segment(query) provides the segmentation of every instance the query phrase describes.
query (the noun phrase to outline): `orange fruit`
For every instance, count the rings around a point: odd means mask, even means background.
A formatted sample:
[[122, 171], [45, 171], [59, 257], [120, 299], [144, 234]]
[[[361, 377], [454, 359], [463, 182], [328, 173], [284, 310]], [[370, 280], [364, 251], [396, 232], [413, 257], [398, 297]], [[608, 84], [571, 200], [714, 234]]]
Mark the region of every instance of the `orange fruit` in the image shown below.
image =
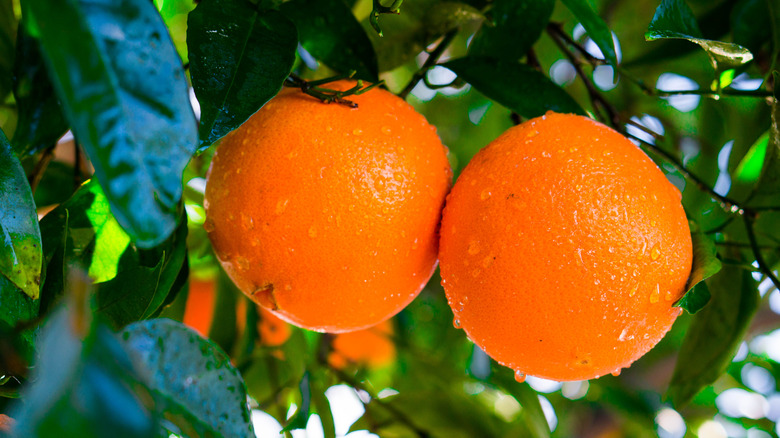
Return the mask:
[[520, 381], [525, 374], [561, 381], [589, 379], [626, 368], [660, 341], [682, 310], [672, 306], [684, 293], [692, 262], [691, 237], [680, 193], [642, 151], [618, 132], [587, 118], [574, 115], [549, 113], [510, 129], [478, 153], [462, 172], [447, 201], [442, 220], [440, 255], [442, 281], [456, 322], [478, 346], [500, 363], [515, 370]]
[[[437, 229], [445, 196], [452, 180], [446, 151], [432, 126], [406, 102], [385, 90], [377, 89], [349, 98], [360, 107], [324, 103], [295, 89], [284, 89], [238, 129], [226, 136], [218, 146], [208, 173], [204, 204], [207, 215], [205, 226], [221, 264], [235, 283], [251, 299], [291, 323], [312, 330], [332, 332], [351, 331], [370, 327], [396, 314], [416, 296], [429, 279], [436, 265], [438, 242]], [[355, 84], [351, 80], [324, 85], [333, 89], [346, 90]]]
[[331, 366], [338, 369], [344, 369], [350, 366], [373, 369], [383, 368], [393, 362], [396, 354], [395, 345], [392, 339], [393, 329], [390, 321], [386, 320], [376, 326], [353, 332], [338, 334], [334, 336], [332, 343], [332, 350], [327, 360]]

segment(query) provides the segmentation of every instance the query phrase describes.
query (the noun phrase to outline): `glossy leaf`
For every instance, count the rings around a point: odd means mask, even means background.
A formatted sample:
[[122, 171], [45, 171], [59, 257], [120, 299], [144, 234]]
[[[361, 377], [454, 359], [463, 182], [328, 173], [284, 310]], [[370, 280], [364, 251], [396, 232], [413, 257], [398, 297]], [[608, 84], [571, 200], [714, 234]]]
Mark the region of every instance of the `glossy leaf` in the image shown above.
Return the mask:
[[473, 39], [469, 49], [470, 56], [485, 56], [515, 62], [524, 57], [546, 27], [549, 21], [555, 5], [554, 0], [523, 1], [519, 0], [496, 0], [489, 15], [492, 19], [492, 25], [484, 23]]
[[6, 97], [11, 90], [12, 86], [11, 80], [12, 76], [14, 57], [14, 42], [17, 24], [13, 8], [13, 0], [0, 0], [0, 103], [4, 101]]
[[18, 420], [14, 431], [18, 437], [40, 438], [57, 436], [64, 437], [96, 438], [109, 436], [117, 438], [135, 438], [168, 436], [159, 425], [161, 418], [155, 414], [148, 392], [133, 373], [130, 361], [114, 334], [104, 327], [94, 327], [83, 340], [83, 334], [76, 331], [80, 324], [74, 311], [58, 311], [45, 328], [40, 347], [41, 357], [36, 367], [36, 375], [31, 386], [26, 389], [23, 395], [24, 402], [17, 405], [12, 416]]
[[543, 74], [526, 65], [515, 62], [484, 57], [475, 57], [469, 56], [448, 62], [442, 65], [448, 68], [485, 95], [519, 114], [523, 117], [530, 118], [540, 116], [549, 111], [567, 113], [584, 114], [582, 108], [561, 88]]
[[721, 262], [717, 257], [717, 250], [715, 245], [705, 233], [703, 233], [695, 223], [691, 223], [691, 235], [693, 247], [693, 256], [692, 269], [686, 287], [686, 294], [673, 305], [677, 307], [681, 307], [690, 313], [693, 314], [702, 309], [710, 300], [710, 293], [705, 280], [711, 277], [719, 272], [722, 266]]
[[187, 41], [189, 52], [191, 80], [201, 109], [199, 133], [201, 151], [243, 123], [278, 92], [293, 66], [297, 41], [295, 26], [279, 12], [271, 10], [260, 11], [257, 6], [247, 0], [204, 0], [188, 15]]
[[607, 61], [613, 65], [617, 65], [617, 58], [612, 33], [604, 21], [593, 9], [588, 0], [562, 0], [562, 2], [580, 22], [587, 32], [589, 36], [601, 51]]
[[759, 295], [750, 271], [727, 265], [715, 276], [707, 280], [712, 296], [710, 303], [695, 316], [688, 330], [679, 353], [674, 372], [667, 395], [678, 409], [684, 406], [704, 387], [711, 384], [725, 371], [741, 342], [757, 309], [759, 302]]
[[425, 17], [426, 27], [430, 29], [431, 33], [438, 35], [442, 35], [450, 31], [473, 22], [486, 20], [486, 17], [479, 10], [472, 6], [465, 3], [452, 1], [442, 1], [432, 5]]
[[349, 7], [341, 0], [292, 0], [282, 4], [280, 11], [292, 21], [297, 29], [299, 42], [310, 54], [331, 68], [341, 73], [347, 73], [352, 70], [356, 71], [355, 78], [374, 82], [378, 81], [378, 69], [377, 58], [370, 40], [363, 28], [358, 22]]
[[13, 90], [18, 109], [18, 122], [12, 141], [15, 152], [20, 156], [35, 153], [45, 148], [54, 146], [59, 138], [67, 131], [68, 127], [44, 63], [37, 40], [32, 37], [20, 25], [17, 37], [16, 58], [14, 69], [14, 77]]
[[33, 196], [22, 167], [16, 156], [12, 153], [10, 145], [4, 134], [0, 130], [0, 207], [0, 239], [0, 274], [9, 280], [32, 299], [37, 299], [40, 291], [42, 260], [42, 251], [41, 238]]
[[709, 55], [713, 68], [720, 71], [738, 67], [752, 60], [754, 56], [748, 49], [737, 44], [711, 40], [703, 37], [695, 18], [689, 6], [682, 0], [663, 0], [658, 7], [645, 35], [645, 40], [650, 41], [661, 39], [685, 39], [701, 46]]
[[66, 273], [74, 268], [85, 269], [95, 283], [94, 310], [102, 315], [115, 327], [119, 328], [133, 321], [153, 316], [163, 305], [171, 291], [181, 270], [186, 268], [186, 225], [180, 225], [174, 235], [158, 247], [146, 250], [138, 249], [130, 244], [129, 236], [123, 231], [111, 214], [108, 202], [99, 185], [90, 180], [73, 197], [45, 216], [41, 222], [46, 262], [48, 271], [43, 289], [49, 301], [61, 294]]
[[39, 34], [42, 52], [65, 114], [77, 139], [88, 155], [117, 220], [140, 247], [152, 247], [167, 239], [177, 226], [179, 202], [182, 190], [181, 175], [196, 146], [197, 127], [189, 100], [188, 89], [182, 65], [160, 16], [151, 2], [144, 0], [124, 0], [113, 2], [83, 2], [69, 0], [57, 2], [57, 8], [46, 1], [26, 2], [27, 16], [32, 26]]
[[[131, 324], [121, 332], [121, 339], [132, 361], [135, 370], [151, 391], [158, 409], [186, 413], [181, 419], [184, 424], [174, 421], [179, 427], [188, 428], [200, 436], [216, 434], [225, 437], [255, 437], [246, 400], [246, 392], [242, 378], [230, 362], [230, 358], [212, 342], [199, 336], [196, 332], [174, 321], [166, 319], [156, 319]], [[176, 348], [166, 348], [173, 344]]]

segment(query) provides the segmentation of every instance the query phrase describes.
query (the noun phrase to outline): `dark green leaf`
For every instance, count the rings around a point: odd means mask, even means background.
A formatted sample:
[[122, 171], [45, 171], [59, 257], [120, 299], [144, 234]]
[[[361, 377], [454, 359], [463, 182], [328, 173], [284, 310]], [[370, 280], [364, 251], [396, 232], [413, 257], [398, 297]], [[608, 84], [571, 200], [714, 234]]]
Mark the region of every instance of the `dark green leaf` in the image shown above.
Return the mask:
[[44, 148], [54, 146], [59, 138], [67, 131], [68, 127], [47, 72], [37, 41], [26, 32], [24, 27], [20, 25], [17, 37], [16, 60], [14, 67], [14, 77], [13, 90], [18, 109], [18, 118], [17, 127], [12, 141], [15, 152], [20, 156], [36, 153]]
[[214, 344], [181, 324], [167, 319], [156, 319], [130, 324], [120, 335], [126, 350], [129, 354], [136, 372], [151, 391], [158, 408], [163, 411], [170, 409], [183, 415], [175, 423], [184, 430], [194, 431], [200, 436], [216, 434], [226, 437], [255, 437], [246, 400], [246, 391], [240, 375], [230, 362], [229, 357]]
[[69, 199], [76, 189], [74, 182], [75, 169], [71, 166], [60, 161], [52, 161], [48, 165], [34, 194], [35, 203], [38, 208], [50, 206], [62, 203]]
[[488, 97], [527, 118], [540, 116], [549, 111], [564, 113], [586, 114], [581, 107], [562, 89], [541, 73], [524, 64], [490, 58], [468, 56], [443, 64]]
[[199, 132], [200, 148], [204, 149], [243, 123], [278, 92], [293, 66], [297, 41], [295, 26], [280, 13], [272, 10], [258, 11], [258, 7], [247, 0], [204, 0], [189, 14], [187, 36], [192, 84], [201, 107], [201, 116]]
[[208, 337], [218, 345], [225, 351], [232, 351], [232, 347], [237, 338], [237, 324], [236, 311], [238, 300], [243, 295], [224, 271], [220, 269], [218, 275], [216, 286], [212, 316], [212, 323], [208, 332]]
[[41, 238], [33, 196], [20, 162], [12, 152], [10, 145], [4, 134], [0, 129], [0, 207], [0, 239], [0, 275], [4, 276], [31, 298], [37, 299], [40, 291], [42, 260], [42, 251]]
[[561, 0], [565, 5], [580, 22], [587, 32], [589, 37], [595, 42], [608, 62], [613, 65], [617, 65], [617, 60], [614, 43], [610, 29], [607, 26], [603, 19], [597, 15], [587, 0]]
[[59, 2], [56, 7], [45, 1], [26, 2], [26, 16], [33, 29], [39, 34], [42, 52], [65, 114], [77, 139], [89, 156], [117, 220], [139, 246], [152, 247], [167, 239], [177, 226], [179, 202], [182, 190], [181, 175], [197, 144], [197, 128], [189, 99], [187, 84], [182, 65], [160, 16], [152, 3], [146, 0], [126, 0], [99, 3], [68, 0]]
[[523, 1], [519, 0], [496, 0], [490, 13], [493, 23], [484, 23], [473, 39], [469, 49], [469, 54], [473, 56], [485, 56], [515, 62], [524, 57], [546, 27], [555, 6], [555, 0]]
[[282, 432], [287, 432], [298, 429], [305, 429], [307, 425], [310, 413], [311, 393], [311, 387], [309, 383], [309, 373], [305, 372], [300, 382], [299, 387], [301, 394], [301, 404], [296, 411], [293, 417], [288, 422], [282, 430]]
[[758, 307], [759, 297], [756, 284], [749, 271], [726, 265], [717, 275], [707, 280], [712, 296], [711, 303], [694, 316], [680, 350], [674, 372], [667, 395], [677, 408], [683, 407], [704, 387], [713, 383], [728, 367], [742, 340]]
[[714, 69], [721, 71], [740, 66], [752, 60], [753, 56], [749, 50], [737, 44], [711, 40], [703, 37], [695, 18], [689, 6], [682, 0], [663, 0], [657, 9], [645, 35], [647, 42], [659, 39], [685, 39], [701, 46], [709, 56]]
[[324, 370], [320, 370], [321, 372], [310, 374], [312, 391], [311, 396], [314, 407], [321, 420], [324, 436], [324, 438], [336, 438], [335, 425], [332, 410], [328, 399], [325, 394], [327, 387], [327, 382]]
[[[777, 95], [775, 96], [772, 103], [771, 118], [771, 123], [769, 131], [768, 144], [762, 170], [757, 185], [757, 192], [764, 194], [775, 194], [780, 192], [780, 102]], [[773, 71], [775, 81], [780, 80], [780, 75]], [[776, 95], [780, 87], [776, 87], [774, 91]]]
[[695, 314], [705, 306], [710, 299], [710, 295], [707, 285], [704, 280], [711, 277], [719, 272], [722, 266], [720, 261], [717, 257], [717, 250], [714, 244], [707, 235], [700, 230], [697, 224], [691, 221], [691, 234], [693, 249], [693, 258], [692, 269], [686, 287], [686, 294], [673, 305], [676, 307], [681, 307], [690, 313]]
[[434, 34], [441, 35], [472, 22], [485, 20], [485, 16], [477, 9], [467, 4], [453, 1], [444, 1], [432, 5], [425, 18], [427, 28]]
[[96, 438], [101, 437], [134, 438], [166, 436], [159, 426], [160, 417], [154, 412], [148, 392], [133, 374], [129, 359], [114, 335], [104, 327], [95, 327], [83, 341], [75, 329], [79, 324], [75, 320], [75, 312], [60, 311], [47, 323], [40, 345], [41, 357], [36, 367], [36, 377], [23, 394], [24, 403], [19, 403], [13, 416], [18, 421], [14, 431], [18, 437], [67, 437]]
[[772, 31], [771, 14], [769, 7], [770, 3], [765, 0], [742, 0], [737, 2], [732, 11], [731, 18], [731, 27], [733, 35], [733, 42], [747, 48], [752, 51], [756, 51], [760, 49], [762, 45], [770, 39]]
[[4, 101], [11, 89], [12, 68], [14, 60], [14, 38], [16, 34], [16, 28], [17, 24], [13, 8], [13, 0], [0, 0], [0, 103]]
[[34, 300], [24, 293], [4, 277], [0, 275], [0, 375], [18, 376], [26, 373], [25, 366], [32, 361], [35, 341], [35, 333], [30, 330], [25, 331], [20, 334], [16, 333], [14, 329], [21, 323], [32, 320], [38, 316], [40, 304], [40, 300]]
[[186, 262], [186, 225], [183, 220], [174, 235], [160, 246], [147, 250], [138, 249], [131, 245], [129, 236], [124, 232], [112, 215], [106, 198], [97, 182], [89, 181], [74, 196], [44, 217], [41, 224], [48, 271], [43, 290], [48, 300], [52, 300], [61, 294], [64, 274], [74, 267], [84, 268], [95, 283], [95, 310], [103, 315], [115, 327], [121, 327], [132, 321], [153, 316], [164, 304]]
[[299, 42], [310, 54], [331, 68], [341, 73], [347, 73], [352, 70], [356, 71], [355, 77], [373, 82], [378, 81], [378, 67], [376, 55], [370, 40], [365, 32], [343, 0], [292, 0], [282, 4], [281, 12], [291, 20], [297, 29]]

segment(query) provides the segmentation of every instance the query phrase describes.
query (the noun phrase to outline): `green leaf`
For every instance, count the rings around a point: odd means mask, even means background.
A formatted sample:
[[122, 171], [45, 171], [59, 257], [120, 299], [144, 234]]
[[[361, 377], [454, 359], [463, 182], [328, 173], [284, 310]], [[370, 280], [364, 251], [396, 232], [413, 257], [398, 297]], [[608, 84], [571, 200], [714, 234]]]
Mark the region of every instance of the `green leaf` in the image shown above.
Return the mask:
[[[775, 95], [771, 107], [771, 121], [766, 154], [756, 188], [757, 192], [764, 194], [775, 194], [780, 193], [780, 105], [777, 95]], [[775, 81], [780, 80], [780, 75], [775, 71], [773, 73]], [[777, 94], [779, 87], [775, 87], [774, 93]]]
[[756, 182], [760, 177], [768, 149], [769, 137], [770, 132], [766, 131], [753, 143], [738, 165], [734, 173], [734, 178], [741, 182], [750, 183]]
[[586, 114], [575, 100], [561, 88], [543, 74], [526, 65], [510, 61], [481, 57], [468, 56], [442, 64], [488, 97], [527, 118], [540, 116], [549, 111], [564, 113]]
[[511, 369], [498, 365], [491, 359], [492, 374], [489, 379], [491, 383], [495, 384], [514, 397], [520, 403], [523, 408], [523, 418], [528, 428], [531, 435], [536, 438], [545, 438], [550, 437], [550, 430], [539, 400], [538, 395], [527, 383], [518, 383], [514, 378], [514, 373]]
[[756, 284], [749, 271], [727, 265], [715, 276], [707, 280], [712, 296], [710, 303], [695, 316], [687, 332], [680, 351], [667, 395], [678, 409], [686, 405], [702, 388], [713, 383], [728, 367], [742, 340], [758, 307], [759, 297]]
[[0, 129], [0, 207], [0, 239], [0, 273], [32, 299], [38, 299], [40, 290], [42, 261], [42, 251], [41, 236], [37, 220], [36, 210], [31, 190], [20, 162], [12, 152], [10, 145], [4, 134]]
[[24, 26], [20, 26], [17, 37], [16, 58], [14, 69], [14, 77], [13, 90], [18, 109], [18, 122], [12, 141], [15, 152], [20, 156], [33, 154], [45, 148], [54, 146], [59, 138], [67, 131], [68, 127], [44, 63], [37, 41], [25, 31]]
[[282, 4], [280, 11], [292, 21], [297, 29], [299, 42], [310, 54], [331, 68], [341, 73], [356, 71], [355, 78], [374, 82], [378, 81], [378, 69], [377, 58], [370, 40], [348, 6], [341, 0], [292, 0]]
[[737, 44], [711, 40], [703, 38], [695, 18], [689, 6], [682, 0], [663, 0], [658, 7], [645, 35], [645, 40], [650, 41], [661, 39], [684, 39], [699, 45], [709, 56], [714, 69], [720, 71], [741, 66], [753, 59], [752, 53], [746, 48]]
[[166, 319], [154, 319], [129, 325], [120, 334], [121, 340], [132, 361], [134, 370], [151, 391], [158, 410], [162, 412], [172, 411], [181, 414], [171, 420], [190, 436], [255, 437], [247, 404], [246, 391], [242, 378], [230, 362], [230, 358], [212, 342], [199, 336], [196, 332], [177, 322]]
[[189, 52], [190, 70], [193, 87], [201, 107], [201, 116], [199, 132], [201, 151], [243, 123], [278, 92], [293, 66], [297, 41], [295, 26], [279, 12], [270, 10], [260, 12], [257, 6], [246, 0], [204, 0], [188, 15], [187, 42]]
[[12, 76], [12, 70], [14, 59], [14, 40], [16, 33], [17, 24], [13, 8], [13, 0], [0, 0], [0, 102], [3, 102], [8, 94], [11, 90], [12, 86], [11, 80]]
[[444, 1], [433, 4], [425, 18], [426, 26], [433, 34], [440, 35], [473, 22], [486, 20], [486, 17], [477, 9], [467, 4], [453, 1]]
[[332, 410], [328, 399], [325, 394], [328, 383], [323, 368], [317, 372], [310, 374], [311, 382], [311, 396], [314, 407], [321, 420], [324, 436], [324, 438], [336, 438], [335, 425]]
[[485, 56], [515, 62], [524, 57], [532, 46], [539, 38], [549, 22], [555, 4], [554, 0], [523, 1], [518, 0], [495, 0], [490, 14], [493, 23], [484, 23], [472, 40], [468, 53], [473, 56]]
[[311, 394], [311, 387], [309, 381], [310, 377], [308, 372], [305, 372], [299, 383], [299, 387], [301, 395], [301, 403], [294, 415], [288, 422], [282, 430], [282, 432], [287, 432], [298, 429], [305, 429], [307, 425], [310, 414]]
[[721, 262], [717, 257], [717, 250], [715, 245], [709, 237], [699, 229], [698, 225], [691, 221], [690, 225], [693, 250], [693, 256], [692, 269], [686, 287], [686, 294], [673, 305], [676, 307], [681, 307], [690, 313], [695, 314], [705, 306], [710, 300], [710, 294], [707, 285], [704, 281], [719, 272], [722, 266]]
[[153, 316], [162, 306], [173, 288], [182, 269], [186, 269], [186, 221], [182, 221], [174, 234], [165, 242], [156, 248], [144, 250], [131, 245], [129, 236], [123, 231], [111, 213], [108, 202], [99, 185], [94, 180], [84, 184], [73, 197], [45, 216], [41, 222], [44, 252], [48, 271], [43, 290], [48, 300], [53, 300], [62, 293], [65, 273], [74, 268], [86, 269], [95, 284], [94, 310], [100, 313], [115, 327], [121, 327], [133, 321]]
[[34, 383], [23, 391], [23, 403], [18, 403], [12, 416], [16, 419], [15, 436], [32, 438], [63, 437], [95, 438], [109, 436], [119, 438], [165, 437], [159, 424], [161, 419], [154, 411], [148, 391], [133, 373], [130, 360], [113, 333], [104, 327], [93, 327], [82, 341], [83, 334], [77, 332], [76, 311], [59, 311], [50, 320], [43, 332], [40, 348], [41, 356], [35, 369]]
[[179, 202], [182, 191], [181, 175], [196, 146], [197, 127], [190, 103], [187, 84], [182, 65], [164, 24], [153, 4], [146, 0], [126, 0], [99, 3], [68, 0], [58, 2], [56, 7], [49, 1], [24, 2], [28, 28], [39, 33], [42, 52], [65, 114], [78, 141], [88, 155], [117, 220], [140, 247], [152, 247], [167, 239], [177, 226]]
[[734, 43], [747, 47], [751, 51], [758, 51], [764, 43], [770, 40], [772, 33], [771, 12], [769, 7], [770, 3], [765, 0], [742, 0], [736, 2], [732, 11], [730, 19]]
[[[0, 276], [0, 375], [18, 376], [26, 373], [25, 363], [31, 363], [33, 358], [36, 334], [34, 330], [27, 330], [17, 334], [15, 328], [21, 323], [33, 320], [38, 316], [40, 307], [40, 300], [34, 300], [24, 293], [12, 283], [3, 276]], [[9, 346], [5, 341], [10, 340], [10, 351], [5, 348]], [[3, 393], [0, 389], [0, 397]]]
[[587, 0], [561, 0], [564, 4], [580, 22], [588, 34], [588, 35], [599, 48], [607, 61], [614, 66], [617, 65], [617, 60], [613, 38], [610, 30], [602, 18], [597, 15]]

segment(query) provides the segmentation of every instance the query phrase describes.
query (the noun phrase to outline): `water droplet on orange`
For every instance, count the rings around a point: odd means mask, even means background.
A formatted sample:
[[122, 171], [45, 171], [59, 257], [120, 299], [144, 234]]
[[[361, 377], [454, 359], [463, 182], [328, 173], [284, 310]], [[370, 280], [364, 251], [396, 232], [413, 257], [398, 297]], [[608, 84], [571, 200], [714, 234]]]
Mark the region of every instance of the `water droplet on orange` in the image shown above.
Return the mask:
[[479, 244], [477, 241], [473, 241], [469, 243], [467, 250], [468, 254], [473, 255], [477, 255], [480, 251]]
[[279, 200], [276, 205], [275, 213], [280, 216], [286, 209], [289, 202], [289, 199], [285, 199], [283, 200]]
[[518, 370], [516, 370], [514, 374], [514, 376], [515, 380], [519, 383], [522, 383], [526, 381], [526, 375], [522, 372]]

